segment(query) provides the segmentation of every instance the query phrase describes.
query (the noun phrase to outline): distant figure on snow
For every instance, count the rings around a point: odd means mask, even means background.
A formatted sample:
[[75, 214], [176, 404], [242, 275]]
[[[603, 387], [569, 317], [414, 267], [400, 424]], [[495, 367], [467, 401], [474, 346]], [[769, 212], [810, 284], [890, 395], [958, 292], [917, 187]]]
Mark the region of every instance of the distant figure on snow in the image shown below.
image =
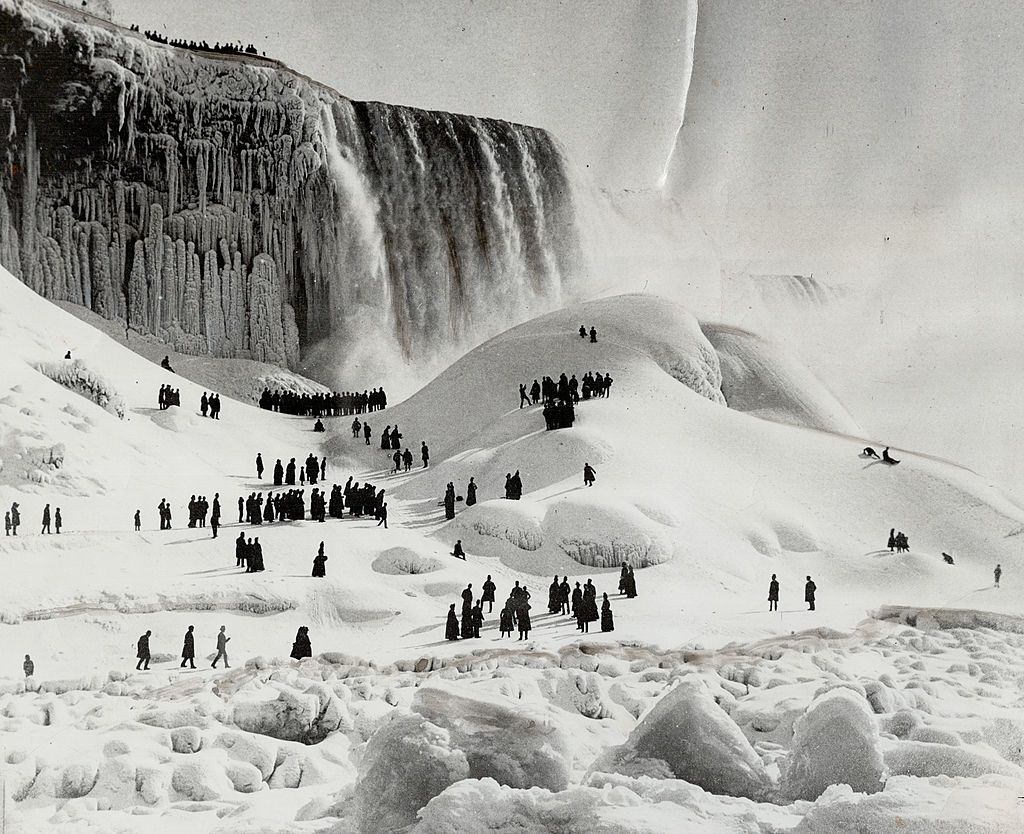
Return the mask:
[[583, 474], [585, 486], [592, 486], [596, 480], [596, 471], [589, 463], [585, 463]]
[[495, 598], [496, 585], [492, 580], [491, 575], [488, 575], [482, 587], [481, 603], [486, 602], [489, 604], [488, 614], [493, 612], [493, 605]]
[[23, 666], [24, 673], [26, 677], [32, 677], [34, 674], [34, 664], [30, 657], [30, 655], [26, 654], [24, 659]]
[[161, 363], [161, 367], [173, 373], [173, 369], [170, 364], [169, 358], [166, 354]]
[[134, 517], [134, 526], [135, 532], [139, 532], [141, 529], [141, 514], [139, 509], [136, 509]]
[[608, 632], [614, 631], [613, 615], [611, 609], [607, 593], [604, 592], [601, 610], [601, 632]]
[[457, 558], [459, 558], [465, 561], [466, 559], [466, 555], [463, 549], [461, 539], [456, 541], [453, 551], [451, 555]]
[[54, 518], [54, 525], [55, 533], [59, 535], [61, 533], [62, 521], [61, 511], [59, 507], [55, 509]]
[[895, 528], [891, 528], [888, 540], [887, 546], [892, 553], [896, 547], [896, 541]]
[[51, 518], [50, 505], [46, 503], [42, 517], [42, 527], [41, 534], [47, 534], [51, 533]]
[[261, 453], [257, 453], [255, 464], [256, 465], [257, 477], [258, 479], [262, 479], [264, 468], [264, 466], [262, 458]]
[[587, 331], [585, 325], [581, 325], [579, 329], [579, 332], [581, 339], [586, 339], [587, 335]]
[[308, 626], [303, 626], [298, 629], [290, 655], [293, 658], [299, 660], [312, 656], [311, 645], [308, 633]]
[[423, 469], [427, 467], [429, 463], [429, 450], [427, 445], [424, 440], [421, 444], [421, 455]]
[[324, 542], [322, 541], [319, 546], [318, 553], [313, 562], [312, 577], [323, 578], [326, 576], [325, 564], [328, 559], [324, 552]]
[[597, 332], [595, 327], [591, 327], [589, 332], [590, 338], [590, 343], [597, 343]]
[[196, 668], [194, 662], [195, 655], [194, 640], [194, 626], [190, 625], [185, 634], [183, 640], [182, 659], [180, 667], [184, 668], [188, 662], [193, 670]]
[[815, 600], [816, 586], [810, 576], [806, 576], [805, 593], [805, 600], [809, 605], [808, 610], [812, 611], [815, 610]]
[[954, 560], [952, 556], [948, 553], [942, 552], [941, 556], [942, 555], [945, 563], [949, 565], [954, 565]]
[[1002, 573], [1001, 565], [997, 564], [994, 570], [994, 583], [997, 588], [1000, 586], [1000, 581]]
[[21, 520], [20, 518], [19, 503], [13, 502], [10, 510], [11, 526], [11, 533], [13, 536], [17, 536], [17, 531]]
[[200, 403], [201, 416], [205, 418], [207, 414], [209, 406], [209, 401], [207, 393], [203, 392]]
[[519, 384], [520, 403], [519, 408], [527, 407], [531, 404], [526, 388], [524, 384]]
[[313, 428], [314, 432], [321, 433], [325, 432], [325, 428], [323, 422], [318, 418], [315, 423]]
[[769, 611], [777, 611], [780, 586], [775, 574], [772, 574], [768, 593]]
[[457, 604], [451, 603], [447, 614], [445, 632], [445, 639], [449, 641], [454, 641], [459, 639], [459, 624], [458, 617], [455, 610]]
[[900, 460], [892, 458], [889, 452], [889, 448], [887, 447], [883, 450], [882, 458], [883, 462], [889, 465], [895, 465], [900, 463]]
[[5, 512], [5, 535], [10, 537], [11, 531], [11, 518], [10, 511]]
[[866, 447], [862, 450], [861, 457], [867, 458], [879, 459], [879, 457], [875, 450], [871, 447]]
[[144, 635], [140, 636], [137, 645], [137, 656], [138, 660], [136, 670], [143, 670], [144, 663], [144, 670], [148, 670], [151, 656], [150, 652], [149, 639], [152, 633], [150, 630], [147, 630]]
[[502, 639], [506, 636], [511, 637], [514, 625], [514, 619], [513, 612], [509, 604], [507, 604], [501, 611], [499, 616], [500, 636]]
[[218, 660], [223, 659], [225, 668], [230, 668], [228, 662], [228, 657], [226, 653], [226, 644], [231, 638], [226, 635], [226, 626], [221, 625], [217, 638], [217, 654], [212, 664], [212, 668], [216, 668]]
[[473, 477], [471, 477], [466, 489], [466, 497], [465, 502], [467, 507], [475, 505], [477, 502], [477, 485], [476, 485]]

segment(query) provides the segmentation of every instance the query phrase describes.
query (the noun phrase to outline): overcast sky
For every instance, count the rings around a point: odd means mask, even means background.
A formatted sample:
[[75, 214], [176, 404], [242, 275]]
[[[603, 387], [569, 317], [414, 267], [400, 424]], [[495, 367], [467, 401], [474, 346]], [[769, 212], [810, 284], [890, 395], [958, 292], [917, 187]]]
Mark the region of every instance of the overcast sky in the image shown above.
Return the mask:
[[600, 185], [614, 187], [649, 187], [659, 182], [679, 125], [690, 63], [690, 42], [694, 21], [693, 0], [442, 0], [435, 2], [328, 0], [174, 0], [113, 0], [115, 21], [187, 39], [214, 41], [241, 39], [351, 97], [510, 119], [547, 128], [557, 135], [580, 165], [588, 167]]

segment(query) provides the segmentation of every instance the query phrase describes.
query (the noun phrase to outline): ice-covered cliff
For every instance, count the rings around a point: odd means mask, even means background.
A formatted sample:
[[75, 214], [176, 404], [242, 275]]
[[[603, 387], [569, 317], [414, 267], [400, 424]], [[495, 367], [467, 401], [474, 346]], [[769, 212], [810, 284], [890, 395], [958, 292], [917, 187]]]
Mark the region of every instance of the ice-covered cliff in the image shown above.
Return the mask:
[[130, 31], [19, 0], [0, 0], [0, 263], [45, 297], [81, 304], [136, 331], [160, 335], [181, 352], [256, 359], [321, 372], [356, 353], [356, 340], [373, 335], [377, 350], [412, 357], [470, 341], [559, 303], [578, 277], [580, 252], [570, 180], [559, 147], [545, 131], [499, 121], [352, 100], [263, 58], [201, 54], [149, 43]]

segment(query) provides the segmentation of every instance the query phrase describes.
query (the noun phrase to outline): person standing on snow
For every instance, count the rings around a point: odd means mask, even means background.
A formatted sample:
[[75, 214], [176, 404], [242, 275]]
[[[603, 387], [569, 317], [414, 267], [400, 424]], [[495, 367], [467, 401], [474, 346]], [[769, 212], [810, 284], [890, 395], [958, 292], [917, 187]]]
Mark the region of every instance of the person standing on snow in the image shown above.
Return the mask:
[[769, 611], [777, 611], [777, 607], [779, 598], [779, 592], [780, 586], [775, 574], [772, 574], [768, 593]]
[[229, 668], [228, 657], [226, 653], [226, 644], [231, 638], [225, 635], [226, 626], [221, 625], [217, 638], [217, 653], [211, 668], [216, 668], [218, 660], [223, 659], [225, 669]]
[[62, 521], [61, 511], [59, 507], [55, 509], [54, 520], [54, 526], [56, 535], [61, 533]]
[[994, 570], [995, 587], [999, 588], [1002, 572], [1001, 565], [997, 564]]
[[815, 600], [816, 586], [810, 576], [806, 576], [805, 593], [805, 600], [809, 605], [808, 611], [815, 611]]
[[424, 440], [421, 444], [421, 456], [423, 468], [427, 467], [429, 463], [429, 450], [427, 445]]
[[262, 458], [261, 453], [258, 453], [255, 462], [257, 474], [257, 478], [261, 480], [263, 475], [264, 467]]
[[584, 482], [587, 487], [592, 486], [596, 480], [596, 471], [589, 463], [585, 463], [583, 474], [584, 478]]
[[190, 625], [185, 634], [183, 640], [183, 647], [181, 655], [182, 660], [179, 668], [185, 668], [187, 662], [193, 670], [196, 668], [194, 662], [195, 655], [194, 642], [194, 626]]
[[42, 527], [41, 534], [47, 534], [51, 533], [51, 518], [50, 505], [46, 503], [42, 517]]
[[149, 640], [152, 633], [151, 630], [147, 630], [138, 640], [137, 647], [137, 656], [138, 660], [136, 670], [143, 670], [144, 663], [144, 670], [148, 670], [151, 656], [150, 651]]

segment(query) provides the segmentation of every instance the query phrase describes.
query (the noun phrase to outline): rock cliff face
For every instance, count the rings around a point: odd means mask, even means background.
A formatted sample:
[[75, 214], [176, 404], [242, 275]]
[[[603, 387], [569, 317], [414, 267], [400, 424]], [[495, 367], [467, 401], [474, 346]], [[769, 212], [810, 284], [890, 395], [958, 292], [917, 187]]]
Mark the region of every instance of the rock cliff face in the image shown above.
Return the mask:
[[180, 352], [250, 358], [295, 367], [320, 344], [341, 348], [370, 333], [390, 341], [388, 347], [408, 357], [489, 335], [495, 314], [507, 323], [557, 304], [577, 279], [580, 251], [569, 179], [559, 148], [543, 130], [491, 120], [351, 100], [267, 60], [199, 54], [154, 44], [113, 26], [83, 23], [72, 14], [13, 0], [0, 0], [0, 262], [44, 297], [78, 303], [138, 331], [162, 336]]

